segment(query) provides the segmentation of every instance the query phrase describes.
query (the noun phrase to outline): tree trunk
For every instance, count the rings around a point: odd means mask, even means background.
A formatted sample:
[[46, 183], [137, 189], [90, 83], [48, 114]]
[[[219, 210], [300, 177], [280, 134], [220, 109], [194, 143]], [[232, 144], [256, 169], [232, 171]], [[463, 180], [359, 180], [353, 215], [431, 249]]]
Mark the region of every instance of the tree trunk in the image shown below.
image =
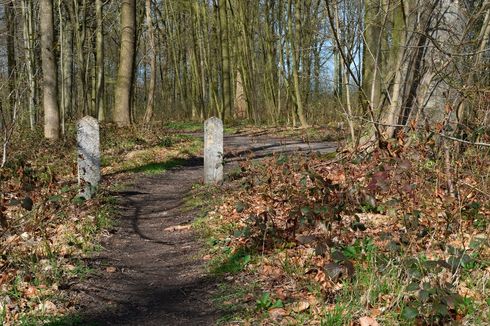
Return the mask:
[[301, 40], [300, 36], [301, 22], [301, 14], [300, 9], [301, 5], [301, 1], [296, 0], [294, 8], [294, 17], [295, 22], [294, 31], [291, 22], [293, 17], [289, 17], [290, 24], [291, 42], [292, 61], [293, 87], [296, 105], [296, 113], [300, 121], [300, 123], [303, 128], [308, 127], [308, 124], [305, 117], [304, 112], [301, 90], [299, 79], [300, 54], [300, 44]]
[[73, 115], [73, 79], [74, 81], [73, 72], [73, 30], [71, 25], [67, 24], [65, 30], [63, 34], [62, 47], [63, 55], [62, 66], [61, 68], [63, 71], [64, 82], [62, 84], [63, 90], [63, 94], [62, 109], [66, 116], [68, 117]]
[[54, 37], [53, 12], [53, 5], [52, 0], [40, 0], [40, 16], [41, 38], [41, 50], [43, 77], [43, 96], [44, 118], [44, 134], [46, 139], [55, 140], [59, 139], [59, 112], [57, 100], [57, 70], [53, 51], [54, 47], [53, 41]]
[[365, 7], [365, 18], [364, 16], [365, 25], [363, 55], [363, 76], [362, 80], [363, 98], [363, 104], [365, 108], [369, 105], [372, 110], [376, 110], [379, 108], [381, 95], [381, 77], [379, 71], [382, 60], [381, 53], [381, 37], [382, 31], [381, 6], [379, 0], [366, 0]]
[[151, 0], [146, 0], [146, 22], [148, 30], [149, 47], [150, 65], [150, 79], [148, 91], [146, 111], [144, 117], [144, 123], [149, 124], [153, 116], [154, 103], [156, 78], [157, 74], [156, 67], [156, 58], [154, 30], [152, 21], [151, 12]]
[[28, 0], [24, 0], [22, 4], [23, 24], [24, 50], [25, 49], [26, 66], [29, 92], [28, 97], [29, 119], [31, 129], [34, 129], [36, 118], [35, 103], [37, 83], [34, 77], [35, 71], [34, 37], [33, 8], [32, 1]]
[[98, 116], [98, 121], [104, 121], [106, 117], [105, 108], [105, 91], [104, 68], [104, 59], [103, 18], [103, 0], [96, 0], [96, 19], [97, 23], [96, 38], [96, 101], [96, 108]]
[[5, 12], [7, 27], [7, 62], [9, 93], [9, 97], [10, 109], [13, 112], [14, 107], [16, 103], [16, 89], [17, 75], [15, 45], [15, 35], [16, 27], [15, 12], [14, 7], [13, 0], [10, 0], [5, 3]]
[[135, 45], [136, 11], [136, 0], [123, 0], [121, 7], [121, 40], [120, 57], [115, 94], [115, 105], [113, 115], [114, 122], [120, 127], [126, 126], [130, 125], [131, 89], [133, 80]]
[[232, 100], [231, 77], [230, 52], [229, 41], [229, 35], [227, 17], [227, 0], [219, 0], [219, 20], [221, 43], [222, 69], [222, 99], [223, 103], [222, 108], [222, 114], [221, 118], [224, 122], [225, 118], [226, 112], [232, 112]]
[[247, 110], [247, 104], [244, 89], [240, 71], [238, 71], [235, 83], [236, 84], [235, 99], [235, 114], [236, 118], [241, 120], [246, 118]]

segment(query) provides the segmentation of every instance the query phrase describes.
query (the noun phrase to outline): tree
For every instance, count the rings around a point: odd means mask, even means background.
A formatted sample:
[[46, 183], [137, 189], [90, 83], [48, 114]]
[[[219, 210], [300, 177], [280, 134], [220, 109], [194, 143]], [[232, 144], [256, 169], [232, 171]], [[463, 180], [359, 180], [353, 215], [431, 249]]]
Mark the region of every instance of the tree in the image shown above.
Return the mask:
[[130, 125], [130, 111], [132, 95], [133, 76], [134, 72], [135, 42], [136, 18], [136, 0], [123, 0], [121, 6], [121, 37], [120, 56], [118, 72], [115, 93], [115, 104], [113, 114], [113, 121], [120, 127], [126, 126]]
[[150, 81], [148, 89], [147, 104], [145, 113], [144, 118], [144, 123], [149, 124], [153, 116], [153, 111], [155, 95], [156, 79], [157, 75], [156, 64], [156, 48], [154, 31], [151, 13], [151, 0], [146, 0], [145, 6], [146, 14], [146, 20], [148, 37], [148, 41], [150, 61]]
[[230, 44], [229, 33], [228, 18], [227, 0], [219, 0], [219, 20], [221, 44], [222, 84], [222, 99], [223, 103], [222, 106], [221, 119], [224, 120], [227, 112], [231, 113], [233, 105], [232, 93], [231, 72]]
[[55, 140], [59, 139], [60, 129], [60, 121], [57, 97], [57, 69], [54, 54], [54, 36], [53, 13], [53, 4], [52, 0], [40, 0], [40, 18], [41, 40], [41, 49], [43, 80], [43, 97], [44, 119], [44, 133], [46, 139]]
[[105, 114], [105, 106], [104, 63], [104, 39], [103, 35], [104, 31], [103, 26], [103, 0], [96, 0], [95, 6], [96, 6], [96, 71], [96, 108], [98, 116], [98, 121], [104, 121], [106, 117]]

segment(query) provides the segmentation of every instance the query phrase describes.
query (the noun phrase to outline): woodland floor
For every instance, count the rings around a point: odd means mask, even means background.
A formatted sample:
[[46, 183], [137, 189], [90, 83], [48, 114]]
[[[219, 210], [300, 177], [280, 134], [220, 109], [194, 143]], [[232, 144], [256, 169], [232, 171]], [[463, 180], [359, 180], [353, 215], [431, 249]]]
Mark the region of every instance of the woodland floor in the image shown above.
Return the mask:
[[[180, 166], [158, 175], [135, 174], [124, 189], [114, 194], [119, 198], [120, 216], [118, 224], [102, 244], [104, 248], [101, 252], [91, 259], [90, 264], [95, 271], [93, 275], [80, 283], [73, 285], [71, 290], [76, 299], [78, 309], [86, 325], [213, 325], [220, 316], [220, 312], [211, 302], [220, 281], [207, 273], [202, 253], [202, 244], [190, 226], [197, 212], [184, 209], [184, 199], [194, 184], [202, 183], [202, 158], [194, 158], [186, 161]], [[232, 167], [235, 161], [248, 157], [251, 153], [255, 160], [277, 152], [309, 151], [333, 152], [337, 144], [330, 142], [305, 144], [305, 142], [275, 138], [262, 134], [257, 133], [225, 136], [225, 154], [229, 163], [226, 168]]]

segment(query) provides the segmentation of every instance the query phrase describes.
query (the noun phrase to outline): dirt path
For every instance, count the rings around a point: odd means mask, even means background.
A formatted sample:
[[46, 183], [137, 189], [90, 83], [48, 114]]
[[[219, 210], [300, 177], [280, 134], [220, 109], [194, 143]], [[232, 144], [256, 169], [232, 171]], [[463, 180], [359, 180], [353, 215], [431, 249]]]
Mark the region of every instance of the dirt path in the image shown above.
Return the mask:
[[[93, 259], [91, 265], [96, 271], [95, 275], [83, 282], [73, 286], [72, 291], [76, 293], [79, 311], [84, 317], [84, 325], [213, 325], [219, 317], [219, 313], [213, 305], [211, 298], [218, 282], [205, 273], [204, 262], [200, 257], [200, 245], [191, 230], [187, 228], [194, 218], [192, 212], [184, 213], [182, 209], [183, 199], [194, 184], [202, 182], [202, 159], [193, 159], [183, 166], [155, 176], [138, 175], [132, 185], [117, 194], [120, 198], [121, 212], [120, 222], [114, 234], [103, 243], [105, 249]], [[225, 151], [230, 162], [254, 152], [255, 157], [261, 157], [277, 151], [286, 152], [311, 149], [323, 152], [333, 151], [336, 145], [332, 143], [304, 144], [294, 141], [283, 141], [262, 136], [256, 137], [238, 135], [225, 137]]]

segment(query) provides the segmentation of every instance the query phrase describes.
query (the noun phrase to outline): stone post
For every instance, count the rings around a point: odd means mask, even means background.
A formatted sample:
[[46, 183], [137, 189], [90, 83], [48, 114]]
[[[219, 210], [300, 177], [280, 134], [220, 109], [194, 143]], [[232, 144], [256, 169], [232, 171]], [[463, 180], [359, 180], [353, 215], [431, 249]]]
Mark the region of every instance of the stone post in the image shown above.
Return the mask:
[[100, 180], [100, 147], [99, 126], [98, 122], [94, 117], [86, 116], [77, 122], [77, 138], [78, 160], [78, 181], [80, 188], [80, 196], [86, 199], [90, 198], [94, 195]]
[[223, 124], [221, 120], [215, 117], [211, 117], [205, 121], [204, 126], [204, 184], [217, 184], [222, 182], [223, 178]]

